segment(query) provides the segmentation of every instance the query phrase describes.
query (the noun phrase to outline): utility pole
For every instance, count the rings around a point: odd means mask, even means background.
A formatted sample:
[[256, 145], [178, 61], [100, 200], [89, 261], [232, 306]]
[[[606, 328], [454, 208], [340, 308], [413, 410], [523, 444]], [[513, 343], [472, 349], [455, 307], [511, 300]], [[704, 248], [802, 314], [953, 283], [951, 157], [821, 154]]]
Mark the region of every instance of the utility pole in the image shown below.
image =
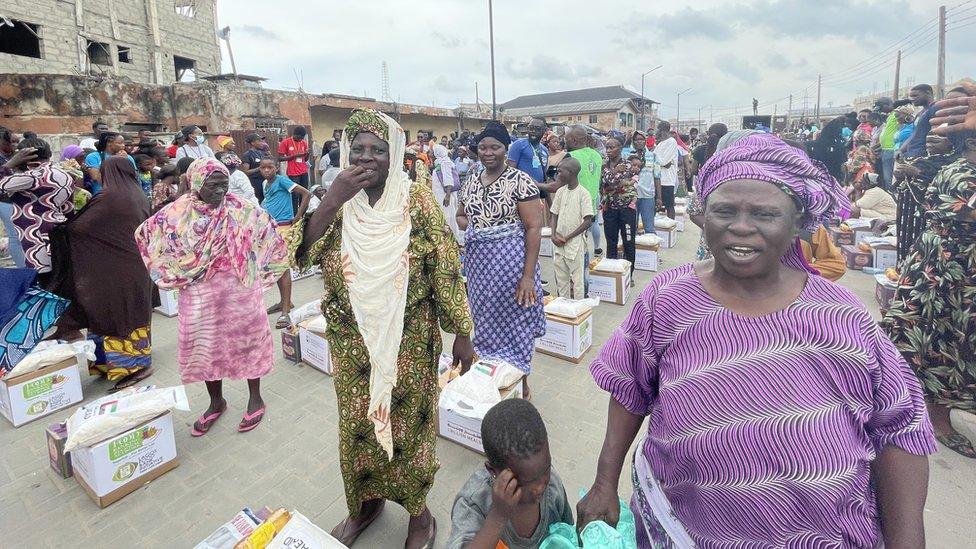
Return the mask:
[[822, 79], [822, 75], [818, 74], [817, 95], [817, 99], [815, 113], [815, 125], [816, 123], [818, 128], [820, 125], [820, 111], [821, 95]]
[[674, 130], [680, 134], [680, 96], [685, 93], [691, 90], [690, 86], [689, 88], [677, 93], [676, 116], [676, 122]]
[[495, 77], [495, 63], [494, 52], [493, 29], [493, 13], [492, 0], [488, 0], [489, 16], [490, 48], [490, 59], [492, 88], [492, 120], [497, 120], [496, 86]]
[[937, 70], [936, 99], [942, 99], [944, 95], [945, 81], [945, 53], [946, 31], [946, 8], [944, 5], [939, 7], [939, 28], [938, 32], [939, 40]]
[[711, 104], [709, 107], [709, 115], [710, 113], [709, 120], [709, 126], [710, 126], [714, 123], [713, 116], [713, 107]]
[[788, 108], [786, 118], [786, 122], [788, 128], [790, 124], [791, 113], [792, 109], [792, 92], [789, 96]]
[[898, 49], [897, 54], [895, 68], [893, 98], [896, 102], [899, 98], [900, 80], [900, 69], [901, 65], [902, 51]]
[[644, 94], [644, 85], [645, 77], [652, 72], [662, 67], [662, 65], [659, 65], [651, 69], [646, 72], [642, 73], [641, 78], [641, 102], [640, 123], [640, 127], [641, 131], [646, 131], [645, 118], [645, 106], [646, 100]]

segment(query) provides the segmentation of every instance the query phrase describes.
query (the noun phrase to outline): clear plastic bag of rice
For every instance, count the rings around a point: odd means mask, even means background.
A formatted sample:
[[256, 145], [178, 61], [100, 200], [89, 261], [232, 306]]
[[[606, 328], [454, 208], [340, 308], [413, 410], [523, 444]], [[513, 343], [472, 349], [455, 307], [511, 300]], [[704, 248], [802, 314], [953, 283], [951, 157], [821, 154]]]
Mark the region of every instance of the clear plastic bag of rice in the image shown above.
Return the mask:
[[613, 272], [622, 273], [629, 270], [631, 265], [629, 261], [622, 259], [607, 259], [605, 258], [600, 260], [594, 270], [606, 272]]
[[552, 301], [544, 307], [546, 313], [568, 318], [576, 318], [599, 305], [600, 300], [595, 298], [577, 300], [561, 297]]
[[56, 364], [68, 359], [75, 358], [81, 364], [87, 366], [87, 362], [96, 360], [95, 351], [95, 342], [91, 340], [86, 340], [70, 343], [59, 341], [42, 341], [9, 372], [6, 377], [13, 377], [32, 372], [49, 365]]
[[172, 409], [186, 411], [190, 410], [184, 387], [179, 386], [158, 389], [151, 386], [127, 389], [98, 399], [78, 408], [66, 421], [67, 437], [64, 449], [65, 453], [77, 447], [86, 447], [115, 435], [122, 433], [139, 424]]
[[639, 245], [652, 247], [661, 245], [663, 243], [663, 239], [662, 239], [654, 233], [646, 233], [642, 235], [637, 235], [635, 238], [635, 243]]

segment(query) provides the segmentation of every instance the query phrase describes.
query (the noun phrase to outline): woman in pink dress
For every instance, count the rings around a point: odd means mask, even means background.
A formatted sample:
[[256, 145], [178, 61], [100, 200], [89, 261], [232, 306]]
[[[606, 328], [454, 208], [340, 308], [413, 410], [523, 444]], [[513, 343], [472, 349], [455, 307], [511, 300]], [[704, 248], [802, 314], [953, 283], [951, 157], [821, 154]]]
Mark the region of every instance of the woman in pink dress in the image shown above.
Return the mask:
[[260, 394], [260, 378], [270, 372], [274, 362], [272, 337], [263, 302], [263, 289], [274, 284], [287, 267], [287, 250], [270, 217], [261, 208], [228, 193], [229, 170], [216, 159], [204, 158], [192, 162], [186, 174], [191, 190], [146, 220], [136, 232], [137, 245], [153, 279], [161, 289], [179, 289], [179, 342], [178, 359], [183, 383], [204, 381], [211, 399], [210, 406], [193, 426], [192, 436], [204, 436], [228, 406], [221, 393], [224, 378], [247, 380], [250, 396], [245, 414], [238, 428], [240, 432], [250, 431], [260, 423], [266, 409]]

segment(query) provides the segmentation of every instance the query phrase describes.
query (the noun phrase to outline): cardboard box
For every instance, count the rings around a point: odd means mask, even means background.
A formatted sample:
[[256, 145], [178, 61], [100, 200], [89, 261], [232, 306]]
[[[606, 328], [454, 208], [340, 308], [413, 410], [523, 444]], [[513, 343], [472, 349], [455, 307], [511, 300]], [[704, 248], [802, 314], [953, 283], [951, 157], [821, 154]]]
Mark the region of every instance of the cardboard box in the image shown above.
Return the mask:
[[46, 366], [32, 372], [0, 380], [0, 413], [16, 427], [45, 416], [79, 402], [83, 399], [80, 377], [79, 360], [73, 357], [59, 363]]
[[154, 310], [167, 317], [174, 317], [178, 315], [178, 302], [179, 290], [171, 290], [159, 289], [161, 304], [154, 309]]
[[882, 273], [875, 275], [876, 282], [875, 293], [875, 299], [881, 311], [883, 315], [891, 305], [896, 293], [898, 286], [896, 282], [891, 281]]
[[301, 361], [301, 348], [299, 332], [299, 328], [292, 326], [281, 331], [281, 347], [283, 356], [286, 360], [297, 363]]
[[321, 272], [320, 267], [314, 266], [303, 272], [301, 272], [294, 268], [290, 269], [291, 280], [294, 281], [305, 279], [310, 277]]
[[590, 269], [589, 292], [589, 297], [599, 297], [601, 301], [623, 305], [625, 305], [630, 289], [631, 276], [629, 270], [622, 273], [598, 271]]
[[889, 268], [897, 267], [898, 260], [897, 257], [897, 247], [884, 238], [868, 238], [864, 240], [871, 246], [872, 262], [872, 266], [877, 269], [882, 270]]
[[[651, 271], [657, 271], [659, 266], [659, 246], [648, 246], [637, 244], [635, 246], [635, 258], [634, 267], [636, 270]], [[618, 257], [623, 257], [623, 246], [618, 244]]]
[[852, 245], [855, 243], [854, 238], [854, 232], [850, 231], [844, 231], [837, 227], [832, 226], [827, 229], [831, 239], [837, 247], [841, 247], [847, 245]]
[[[456, 409], [438, 405], [437, 427], [438, 435], [474, 451], [484, 455], [481, 434], [481, 424], [484, 417], [474, 412], [472, 408], [466, 406], [461, 401]], [[500, 390], [502, 400], [513, 398], [523, 398], [523, 389], [524, 377], [511, 386]]]
[[332, 364], [330, 351], [328, 342], [323, 334], [311, 331], [301, 324], [299, 326], [299, 339], [300, 357], [302, 361], [325, 374], [332, 375]]
[[674, 227], [670, 229], [663, 229], [655, 228], [655, 231], [658, 237], [662, 239], [661, 247], [666, 248], [672, 248], [677, 245], [678, 235], [678, 227]]
[[127, 431], [91, 446], [76, 448], [70, 452], [75, 477], [81, 486], [101, 509], [108, 506], [176, 467], [178, 463], [175, 442], [172, 412], [166, 412]]
[[536, 340], [535, 347], [538, 352], [566, 360], [578, 364], [592, 345], [592, 311], [588, 311], [575, 319], [571, 319], [546, 313], [546, 334]]
[[841, 252], [845, 259], [847, 269], [852, 270], [860, 270], [865, 267], [873, 267], [872, 261], [873, 261], [872, 253], [862, 251], [855, 246], [851, 245], [841, 246]]
[[63, 451], [67, 436], [67, 431], [64, 423], [57, 423], [49, 426], [46, 430], [46, 437], [49, 454], [49, 463], [52, 469], [63, 478], [70, 478], [73, 474], [70, 454], [65, 455]]

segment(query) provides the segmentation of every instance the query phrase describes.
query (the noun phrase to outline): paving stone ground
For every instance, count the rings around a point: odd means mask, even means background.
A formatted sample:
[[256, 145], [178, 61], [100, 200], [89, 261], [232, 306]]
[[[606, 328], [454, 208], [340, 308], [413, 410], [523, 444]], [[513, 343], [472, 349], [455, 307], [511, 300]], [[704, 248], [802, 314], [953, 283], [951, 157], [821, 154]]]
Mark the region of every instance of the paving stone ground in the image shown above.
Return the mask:
[[[208, 404], [204, 384], [187, 386], [193, 412], [176, 412], [176, 437], [180, 466], [106, 509], [99, 509], [73, 478], [62, 479], [48, 467], [44, 428], [69, 413], [59, 413], [15, 429], [0, 418], [0, 547], [118, 548], [141, 547], [190, 548], [246, 505], [297, 509], [327, 531], [346, 515], [337, 451], [336, 400], [331, 378], [309, 367], [296, 365], [279, 358], [276, 368], [261, 383], [269, 411], [260, 427], [245, 435], [235, 431], [248, 394], [244, 382], [228, 382], [224, 390], [230, 409], [205, 437], [190, 438], [190, 426]], [[655, 273], [637, 272], [637, 284], [626, 307], [605, 303], [594, 311], [594, 346], [578, 365], [537, 353], [531, 378], [533, 398], [548, 425], [555, 467], [563, 478], [573, 504], [578, 500], [578, 488], [588, 487], [593, 478], [605, 428], [607, 396], [593, 384], [586, 366], [630, 309], [633, 298]], [[931, 477], [925, 515], [929, 548], [976, 548], [976, 463], [943, 448], [930, 459]], [[456, 492], [484, 458], [447, 440], [438, 439], [439, 471], [428, 502], [439, 524], [437, 547], [443, 547], [450, 529], [450, 509]], [[179, 384], [176, 357], [176, 320], [154, 315], [153, 329], [155, 374], [150, 380], [161, 387]], [[385, 513], [361, 539], [356, 547], [401, 547], [406, 534], [406, 512], [390, 504]], [[678, 247], [662, 252], [663, 269], [692, 260], [699, 232], [692, 226], [680, 236]], [[850, 271], [839, 282], [855, 291], [877, 316], [872, 276]], [[321, 295], [321, 278], [311, 278], [295, 283], [295, 302], [302, 304]], [[86, 401], [101, 396], [111, 385], [92, 376], [83, 380]], [[969, 436], [976, 436], [976, 418], [957, 414], [954, 419]], [[620, 495], [630, 498], [629, 474], [622, 474]], [[543, 257], [544, 278], [552, 278], [550, 262]], [[265, 296], [269, 304], [278, 298], [274, 289]]]

